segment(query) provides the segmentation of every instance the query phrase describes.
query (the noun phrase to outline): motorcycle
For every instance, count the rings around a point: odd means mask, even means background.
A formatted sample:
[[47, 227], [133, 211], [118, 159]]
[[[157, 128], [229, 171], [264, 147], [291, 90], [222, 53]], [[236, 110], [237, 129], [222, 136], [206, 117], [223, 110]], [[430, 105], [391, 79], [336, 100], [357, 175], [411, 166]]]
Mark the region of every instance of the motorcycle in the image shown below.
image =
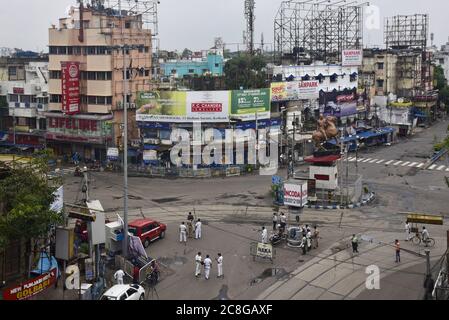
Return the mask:
[[274, 246], [278, 245], [279, 244], [285, 240], [286, 240], [286, 238], [284, 234], [274, 233], [276, 234], [271, 234], [270, 238], [269, 239], [270, 243]]

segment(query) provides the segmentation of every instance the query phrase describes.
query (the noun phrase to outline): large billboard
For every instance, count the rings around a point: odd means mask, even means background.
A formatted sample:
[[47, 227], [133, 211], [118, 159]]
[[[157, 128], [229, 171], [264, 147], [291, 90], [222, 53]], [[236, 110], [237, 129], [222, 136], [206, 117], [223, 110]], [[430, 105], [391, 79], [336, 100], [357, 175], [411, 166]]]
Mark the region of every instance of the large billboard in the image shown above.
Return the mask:
[[25, 300], [30, 298], [36, 295], [53, 286], [57, 280], [57, 268], [51, 270], [47, 273], [45, 273], [37, 277], [21, 283], [17, 285], [3, 290], [3, 300]]
[[79, 62], [61, 62], [61, 74], [62, 96], [62, 109], [63, 113], [70, 115], [76, 114], [80, 112], [80, 66]]
[[359, 49], [355, 50], [343, 50], [342, 53], [342, 66], [345, 67], [351, 67], [362, 66], [363, 60], [363, 50]]
[[232, 91], [231, 96], [231, 104], [232, 108], [231, 112], [232, 116], [238, 118], [242, 120], [255, 120], [257, 115], [258, 120], [266, 119], [270, 119], [271, 104], [270, 91], [269, 89], [259, 89], [255, 90], [238, 90]]
[[136, 120], [139, 122], [160, 122], [189, 123], [194, 122], [217, 123], [229, 123], [231, 116], [246, 121], [255, 119], [257, 114], [257, 118], [261, 120], [270, 118], [270, 111], [271, 105], [269, 89], [261, 89], [257, 90], [223, 91], [176, 91], [140, 92], [136, 101], [138, 109], [136, 113]]
[[311, 80], [313, 81], [301, 81], [281, 82], [271, 83], [271, 99], [273, 102], [290, 101], [303, 100], [314, 99], [318, 99], [319, 97], [320, 84], [319, 81]]

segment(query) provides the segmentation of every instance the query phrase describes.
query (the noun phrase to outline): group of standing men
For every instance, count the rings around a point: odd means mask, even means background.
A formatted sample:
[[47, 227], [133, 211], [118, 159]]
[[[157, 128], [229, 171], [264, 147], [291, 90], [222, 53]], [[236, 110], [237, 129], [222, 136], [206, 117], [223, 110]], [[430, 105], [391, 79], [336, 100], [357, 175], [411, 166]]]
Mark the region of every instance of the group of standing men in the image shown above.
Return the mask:
[[194, 217], [190, 211], [187, 218], [187, 226], [183, 221], [179, 228], [180, 236], [180, 242], [185, 244], [186, 246], [187, 241], [187, 237], [192, 238], [194, 233], [194, 238], [197, 239], [201, 239], [202, 235], [202, 224], [201, 219], [198, 219], [196, 223], [194, 223]]
[[[212, 261], [209, 255], [206, 255], [206, 257], [203, 261], [201, 253], [199, 251], [195, 258], [196, 265], [195, 276], [196, 277], [198, 278], [201, 274], [201, 267], [204, 266], [205, 278], [205, 279], [209, 281], [210, 271], [212, 267]], [[223, 272], [223, 257], [221, 253], [218, 253], [217, 259], [216, 257], [218, 271], [217, 278], [222, 278], [224, 277]]]

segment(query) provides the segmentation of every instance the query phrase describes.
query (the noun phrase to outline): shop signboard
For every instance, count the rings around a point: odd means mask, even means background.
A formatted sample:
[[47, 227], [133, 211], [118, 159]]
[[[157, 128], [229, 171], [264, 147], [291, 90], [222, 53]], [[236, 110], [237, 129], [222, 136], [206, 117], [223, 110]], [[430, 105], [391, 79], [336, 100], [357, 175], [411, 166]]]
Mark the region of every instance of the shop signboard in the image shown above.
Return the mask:
[[308, 186], [307, 182], [300, 182], [302, 183], [297, 182], [295, 183], [292, 182], [288, 183], [284, 183], [283, 192], [284, 190], [284, 205], [293, 207], [297, 207], [302, 208], [307, 204], [308, 200]]
[[216, 122], [229, 122], [229, 91], [194, 91], [192, 92], [187, 92], [186, 99], [186, 114], [188, 122], [196, 122], [194, 121], [215, 123]]
[[117, 148], [108, 148], [107, 152], [107, 156], [108, 160], [113, 161], [117, 161], [119, 158], [119, 149]]
[[57, 280], [57, 269], [55, 268], [50, 271], [51, 272], [46, 273], [15, 286], [3, 290], [3, 300], [25, 300], [37, 295], [47, 289], [54, 285]]
[[80, 109], [80, 66], [79, 62], [73, 62], [65, 61], [61, 63], [61, 74], [62, 96], [62, 110], [65, 114], [72, 115], [79, 113]]

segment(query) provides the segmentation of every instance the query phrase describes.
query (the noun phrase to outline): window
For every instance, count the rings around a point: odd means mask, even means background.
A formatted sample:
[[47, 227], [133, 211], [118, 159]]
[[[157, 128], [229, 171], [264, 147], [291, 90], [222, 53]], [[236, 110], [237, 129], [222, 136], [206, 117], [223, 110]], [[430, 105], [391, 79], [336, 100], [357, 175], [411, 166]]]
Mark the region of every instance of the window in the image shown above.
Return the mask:
[[50, 79], [61, 79], [61, 71], [50, 71]]
[[87, 79], [90, 80], [96, 80], [96, 72], [90, 71], [88, 71], [87, 74]]
[[94, 46], [88, 46], [87, 49], [87, 54], [90, 55], [96, 55], [96, 47]]
[[145, 77], [151, 76], [150, 75], [150, 70], [149, 69], [145, 69]]
[[31, 103], [31, 96], [27, 95], [23, 95], [19, 97], [21, 98], [20, 99], [22, 103]]
[[378, 70], [383, 70], [384, 68], [384, 63], [378, 63]]
[[55, 46], [50, 46], [49, 49], [49, 53], [50, 55], [54, 55], [57, 54], [57, 50]]
[[143, 46], [139, 46], [138, 51], [140, 52], [138, 53], [143, 53], [144, 51], [144, 47]]
[[125, 293], [121, 295], [119, 299], [120, 300], [126, 300], [127, 298], [127, 297], [126, 293]]
[[9, 76], [16, 76], [17, 74], [17, 67], [9, 67], [8, 70]]
[[73, 47], [69, 46], [68, 48], [67, 46], [67, 54], [69, 55], [73, 55]]
[[379, 88], [383, 88], [384, 84], [384, 80], [378, 80], [376, 81], [377, 83], [377, 87]]
[[106, 80], [106, 73], [104, 72], [98, 72], [97, 75], [96, 79], [99, 80], [103, 81]]
[[8, 94], [8, 98], [9, 102], [19, 102], [19, 97], [18, 95], [10, 94], [9, 96]]
[[81, 47], [79, 46], [74, 46], [73, 49], [73, 54], [76, 55], [81, 55], [82, 53]]
[[194, 69], [190, 69], [189, 68], [188, 73], [193, 73], [196, 71]]
[[106, 103], [106, 98], [102, 96], [98, 96], [97, 99], [97, 104], [101, 105], [105, 105], [106, 104], [105, 101]]
[[145, 53], [149, 53], [149, 47], [147, 46], [145, 46]]
[[97, 104], [96, 96], [88, 96], [88, 104], [92, 104], [93, 105]]
[[100, 55], [105, 55], [107, 50], [106, 51], [106, 47], [102, 47], [100, 46], [98, 47], [97, 48], [97, 54]]
[[144, 234], [152, 230], [152, 224], [142, 227], [142, 234]]
[[172, 69], [171, 72], [172, 74], [176, 74], [177, 72], [177, 70], [176, 69]]
[[59, 46], [61, 47], [57, 47], [57, 54], [60, 55], [66, 55], [67, 53], [67, 47], [63, 46]]
[[61, 103], [62, 97], [61, 95], [50, 95], [50, 103]]
[[138, 292], [137, 291], [137, 290], [133, 288], [129, 288], [126, 292], [128, 296], [129, 297], [130, 297]]
[[125, 27], [126, 29], [130, 29], [131, 27], [131, 22], [125, 22]]
[[108, 105], [112, 105], [112, 98], [113, 97], [109, 96], [107, 97], [106, 98], [106, 104]]

